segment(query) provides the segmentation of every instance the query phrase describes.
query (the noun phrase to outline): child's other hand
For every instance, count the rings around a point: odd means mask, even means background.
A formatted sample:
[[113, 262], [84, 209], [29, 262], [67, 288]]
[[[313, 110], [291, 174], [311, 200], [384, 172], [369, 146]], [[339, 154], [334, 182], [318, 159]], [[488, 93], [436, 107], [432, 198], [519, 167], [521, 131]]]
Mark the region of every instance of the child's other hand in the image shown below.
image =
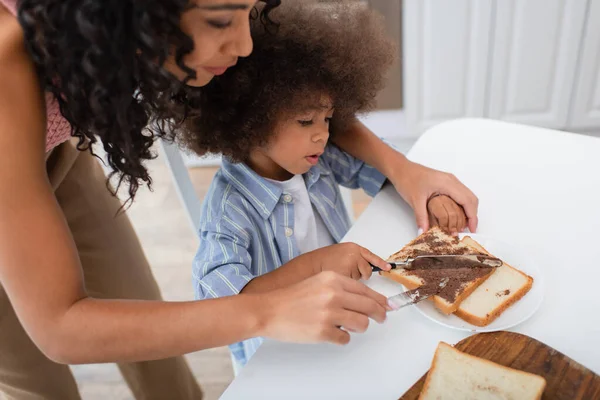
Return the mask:
[[462, 207], [449, 197], [445, 195], [438, 195], [431, 198], [428, 202], [427, 207], [429, 218], [430, 226], [440, 226], [455, 235], [465, 230], [467, 223], [467, 218]]
[[429, 229], [429, 222], [427, 206], [428, 199], [435, 194], [444, 194], [456, 201], [462, 208], [462, 214], [466, 214], [468, 218], [467, 222], [471, 232], [476, 233], [478, 218], [478, 200], [471, 190], [451, 174], [429, 168], [405, 159], [399, 158], [402, 162], [398, 166], [394, 166], [392, 170], [397, 171], [395, 177], [392, 172], [388, 177], [404, 200], [413, 208], [416, 218], [417, 226], [425, 231]]
[[314, 251], [315, 260], [317, 260], [315, 271], [317, 273], [324, 271], [332, 271], [351, 278], [355, 280], [371, 278], [372, 270], [371, 263], [385, 271], [389, 271], [391, 267], [388, 263], [368, 250], [354, 243], [341, 243], [322, 248]]

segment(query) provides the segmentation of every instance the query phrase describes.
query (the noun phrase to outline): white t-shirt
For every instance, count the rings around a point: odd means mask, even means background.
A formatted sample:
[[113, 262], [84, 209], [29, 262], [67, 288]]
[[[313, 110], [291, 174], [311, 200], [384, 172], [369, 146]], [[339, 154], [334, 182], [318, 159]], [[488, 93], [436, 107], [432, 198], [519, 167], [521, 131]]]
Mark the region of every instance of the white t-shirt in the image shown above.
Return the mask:
[[281, 188], [283, 192], [283, 200], [294, 204], [294, 220], [293, 237], [295, 238], [299, 251], [302, 254], [323, 247], [334, 244], [335, 242], [319, 214], [314, 208], [310, 200], [307, 188], [304, 179], [302, 175], [295, 175], [289, 180], [283, 181], [268, 180]]

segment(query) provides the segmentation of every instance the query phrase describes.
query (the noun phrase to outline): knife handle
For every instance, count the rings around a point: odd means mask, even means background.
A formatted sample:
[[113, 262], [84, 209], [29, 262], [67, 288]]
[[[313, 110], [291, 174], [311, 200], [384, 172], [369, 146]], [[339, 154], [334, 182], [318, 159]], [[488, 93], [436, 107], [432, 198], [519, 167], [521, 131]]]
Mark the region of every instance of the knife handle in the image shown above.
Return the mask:
[[[381, 272], [382, 270], [382, 269], [378, 267], [373, 264], [369, 263], [372, 268], [372, 271], [375, 272]], [[397, 268], [397, 264], [393, 263], [387, 263], [391, 265], [391, 269], [395, 269]]]

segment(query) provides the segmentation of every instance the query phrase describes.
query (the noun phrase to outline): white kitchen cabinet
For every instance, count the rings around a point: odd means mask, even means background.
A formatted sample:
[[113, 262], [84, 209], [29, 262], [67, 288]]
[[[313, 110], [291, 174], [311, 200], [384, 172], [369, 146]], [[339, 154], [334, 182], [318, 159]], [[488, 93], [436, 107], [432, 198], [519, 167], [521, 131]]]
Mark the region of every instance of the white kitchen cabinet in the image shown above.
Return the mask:
[[486, 0], [482, 1], [404, 0], [404, 103], [409, 132], [417, 136], [430, 126], [449, 119], [465, 117], [485, 117], [557, 129], [600, 131], [600, 79], [599, 75], [600, 45], [600, 0]]
[[588, 17], [583, 37], [581, 54], [578, 74], [569, 122], [569, 126], [575, 129], [584, 130], [600, 130], [600, 13], [600, 0], [591, 0], [589, 4]]
[[496, 3], [495, 27], [490, 75], [489, 109], [487, 116], [497, 119], [561, 129], [566, 127], [571, 97], [574, 86], [578, 52], [585, 19], [586, 0], [501, 0]]
[[489, 36], [492, 20], [492, 0], [408, 0], [404, 2], [403, 23], [404, 97], [406, 101], [407, 122], [411, 132], [420, 132], [444, 120], [466, 116], [476, 117], [483, 116], [485, 109], [485, 98], [488, 63]]

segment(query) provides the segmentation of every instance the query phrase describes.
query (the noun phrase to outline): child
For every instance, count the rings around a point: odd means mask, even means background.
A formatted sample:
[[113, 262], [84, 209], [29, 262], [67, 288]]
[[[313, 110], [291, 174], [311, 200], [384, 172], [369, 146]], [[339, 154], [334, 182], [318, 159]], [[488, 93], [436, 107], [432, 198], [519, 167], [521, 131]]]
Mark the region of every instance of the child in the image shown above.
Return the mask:
[[[370, 11], [359, 6], [341, 5], [329, 9], [299, 2], [278, 8], [272, 17], [280, 24], [278, 32], [265, 32], [262, 24], [251, 21], [254, 49], [252, 54], [201, 90], [198, 107], [200, 115], [189, 119], [184, 136], [186, 144], [201, 154], [208, 152], [224, 154], [223, 163], [214, 180], [203, 204], [200, 235], [201, 242], [193, 269], [196, 298], [203, 299], [237, 294], [255, 284], [298, 255], [339, 242], [351, 226], [337, 185], [363, 189], [373, 197], [387, 180], [380, 172], [329, 143], [329, 136], [343, 131], [344, 125], [358, 113], [369, 109], [384, 81], [384, 76], [393, 60], [393, 47], [383, 33], [381, 20]], [[260, 337], [230, 346], [237, 362], [243, 366], [261, 343]], [[296, 274], [298, 280], [306, 278], [306, 272], [287, 269], [286, 274]], [[356, 279], [371, 273], [353, 271], [346, 273]], [[431, 211], [433, 218], [442, 218]]]

